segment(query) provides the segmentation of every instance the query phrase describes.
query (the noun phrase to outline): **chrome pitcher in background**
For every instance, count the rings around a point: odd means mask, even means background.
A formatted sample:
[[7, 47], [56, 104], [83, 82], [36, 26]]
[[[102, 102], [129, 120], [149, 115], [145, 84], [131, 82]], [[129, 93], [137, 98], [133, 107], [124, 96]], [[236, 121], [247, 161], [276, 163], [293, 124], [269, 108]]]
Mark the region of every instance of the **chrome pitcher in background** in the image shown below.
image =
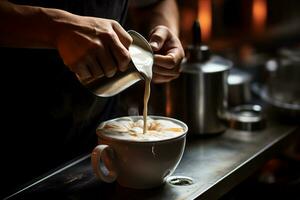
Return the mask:
[[167, 101], [166, 112], [167, 116], [171, 116], [182, 120], [188, 124], [190, 133], [196, 135], [222, 133], [226, 128], [223, 122], [223, 118], [227, 109], [227, 98], [228, 90], [227, 79], [229, 72], [229, 70], [232, 66], [232, 62], [216, 55], [211, 55], [208, 47], [204, 45], [201, 45], [201, 35], [199, 22], [195, 22], [193, 29], [194, 37], [193, 45], [188, 47], [187, 58], [181, 65], [181, 74], [179, 78], [169, 83], [166, 89], [167, 97]]

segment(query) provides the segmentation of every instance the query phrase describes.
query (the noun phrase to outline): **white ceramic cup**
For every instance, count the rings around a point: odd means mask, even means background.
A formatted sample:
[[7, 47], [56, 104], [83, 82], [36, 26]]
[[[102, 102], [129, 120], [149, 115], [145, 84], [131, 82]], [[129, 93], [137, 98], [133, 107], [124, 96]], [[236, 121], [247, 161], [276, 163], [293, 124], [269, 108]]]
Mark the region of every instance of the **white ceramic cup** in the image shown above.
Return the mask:
[[[183, 127], [184, 133], [176, 137], [157, 141], [140, 141], [119, 139], [113, 138], [103, 134], [105, 130], [97, 129], [98, 141], [99, 145], [95, 147], [92, 153], [92, 165], [95, 173], [102, 181], [110, 183], [116, 180], [121, 186], [138, 189], [144, 189], [156, 187], [164, 183], [167, 177], [171, 175], [175, 170], [181, 159], [184, 152], [186, 140], [186, 135], [188, 128], [185, 123], [175, 119], [157, 116], [150, 116], [153, 120], [162, 119], [171, 121]], [[138, 119], [142, 119], [142, 116], [134, 116], [130, 117], [135, 121]], [[98, 127], [102, 127], [104, 122]], [[118, 120], [119, 118], [112, 120]]]

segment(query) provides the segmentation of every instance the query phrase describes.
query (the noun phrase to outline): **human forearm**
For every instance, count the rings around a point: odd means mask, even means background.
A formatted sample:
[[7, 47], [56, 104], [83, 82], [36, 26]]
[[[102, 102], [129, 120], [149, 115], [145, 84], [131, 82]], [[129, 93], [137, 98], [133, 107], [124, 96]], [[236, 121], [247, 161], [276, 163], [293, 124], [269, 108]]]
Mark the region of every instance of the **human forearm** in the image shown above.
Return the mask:
[[179, 14], [177, 6], [175, 0], [164, 0], [159, 3], [155, 5], [153, 9], [147, 14], [149, 14], [150, 24], [150, 30], [154, 28], [155, 26], [159, 25], [163, 25], [169, 28], [174, 34], [178, 36], [179, 32]]
[[[175, 1], [176, 0], [160, 0], [162, 1], [158, 1], [156, 4], [143, 8], [137, 8], [132, 6], [130, 11], [131, 17], [130, 19], [131, 21], [137, 29], [145, 34], [147, 34], [155, 27], [159, 25], [163, 25], [169, 28], [174, 34], [178, 36], [179, 32], [179, 14], [177, 5]], [[145, 24], [144, 19], [150, 20], [149, 21], [149, 23]]]
[[9, 2], [4, 0], [0, 0], [0, 46], [14, 47], [47, 48], [56, 48], [56, 41], [60, 26], [67, 19], [71, 25], [71, 21], [75, 19], [73, 14], [61, 10], [30, 6], [19, 5], [13, 4]]
[[39, 48], [55, 48], [59, 53], [64, 63], [72, 71], [77, 74], [81, 81], [90, 81], [104, 75], [110, 77], [114, 75], [117, 70], [123, 71], [127, 68], [130, 58], [128, 48], [132, 41], [130, 36], [121, 26], [118, 22], [108, 19], [75, 15], [62, 10], [30, 6], [16, 5], [4, 0], [0, 0], [0, 46], [12, 47]]

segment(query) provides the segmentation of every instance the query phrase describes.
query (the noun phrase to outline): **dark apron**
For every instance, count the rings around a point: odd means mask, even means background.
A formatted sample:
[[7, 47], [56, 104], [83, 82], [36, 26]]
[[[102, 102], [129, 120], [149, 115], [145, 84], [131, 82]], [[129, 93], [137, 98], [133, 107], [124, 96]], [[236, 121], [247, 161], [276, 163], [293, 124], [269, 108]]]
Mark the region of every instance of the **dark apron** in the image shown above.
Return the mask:
[[[28, 181], [33, 178], [44, 173], [53, 168], [82, 154], [89, 153], [96, 144], [96, 138], [95, 129], [100, 122], [117, 116], [116, 98], [104, 98], [96, 97], [85, 89], [63, 63], [56, 50], [0, 48], [1, 86], [1, 109], [2, 119], [1, 134], [2, 142], [8, 146], [2, 152], [2, 173], [6, 173], [2, 177], [3, 184], [9, 189], [13, 188]], [[126, 14], [127, 6], [127, 0], [39, 0], [33, 1], [19, 0], [14, 3], [55, 8], [66, 10], [75, 14], [113, 19], [118, 21], [122, 24]]]

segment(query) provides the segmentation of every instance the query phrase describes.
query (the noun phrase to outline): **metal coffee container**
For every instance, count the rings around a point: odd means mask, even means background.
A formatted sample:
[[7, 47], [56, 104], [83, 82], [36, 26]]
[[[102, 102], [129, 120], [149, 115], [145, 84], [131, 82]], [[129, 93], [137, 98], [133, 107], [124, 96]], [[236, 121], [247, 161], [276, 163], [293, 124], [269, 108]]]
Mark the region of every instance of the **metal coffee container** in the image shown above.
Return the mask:
[[229, 73], [227, 82], [228, 84], [228, 103], [229, 107], [232, 107], [250, 103], [252, 98], [251, 89], [251, 85], [252, 77], [247, 73], [243, 71], [236, 68], [232, 68]]
[[[135, 62], [139, 61], [131, 56], [131, 60], [127, 70], [123, 72], [119, 71], [112, 77], [109, 78], [104, 76], [100, 77], [97, 79], [87, 83], [83, 83], [85, 87], [86, 87], [93, 93], [98, 96], [103, 97], [107, 97], [115, 95], [126, 89], [137, 82], [144, 79], [144, 71], [141, 67], [139, 63]], [[131, 30], [127, 32], [132, 36], [133, 42], [131, 46], [135, 45], [143, 49], [147, 54], [148, 58], [150, 54], [149, 65], [151, 68], [153, 64], [153, 55], [152, 48], [144, 37], [135, 31]], [[132, 56], [131, 51], [129, 46], [129, 51]]]
[[223, 132], [226, 128], [222, 121], [224, 115], [227, 108], [227, 96], [228, 92], [227, 81], [227, 77], [229, 72], [230, 64], [220, 57], [212, 56], [210, 59], [202, 63], [201, 62], [191, 63], [187, 62], [183, 64], [182, 68], [184, 87], [184, 101], [186, 106], [184, 116], [187, 123], [191, 131], [195, 134], [207, 134]]
[[216, 55], [212, 55], [208, 47], [197, 42], [201, 40], [193, 40], [197, 41], [187, 49], [187, 57], [181, 66], [181, 74], [179, 78], [168, 85], [167, 90], [167, 115], [175, 117], [186, 122], [189, 127], [189, 132], [197, 135], [221, 133], [227, 128], [223, 122], [223, 119], [227, 106], [227, 100], [228, 90], [227, 79], [232, 63], [228, 60]]

